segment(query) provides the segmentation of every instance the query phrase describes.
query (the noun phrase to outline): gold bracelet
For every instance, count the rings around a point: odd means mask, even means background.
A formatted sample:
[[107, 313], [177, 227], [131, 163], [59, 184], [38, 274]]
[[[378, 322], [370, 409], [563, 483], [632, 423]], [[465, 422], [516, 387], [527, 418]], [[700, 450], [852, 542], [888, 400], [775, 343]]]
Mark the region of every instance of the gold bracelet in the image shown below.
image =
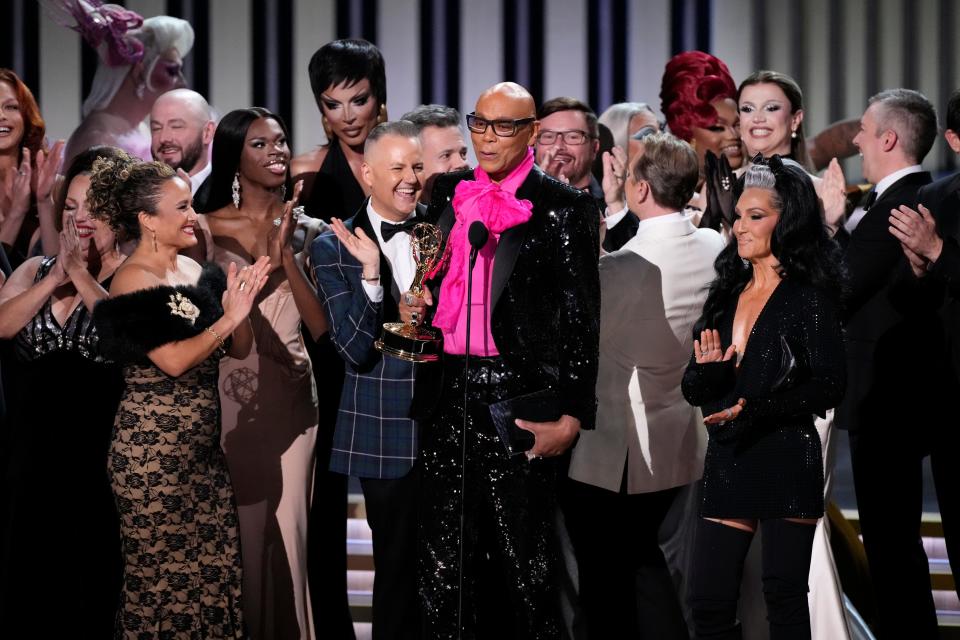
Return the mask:
[[210, 327], [206, 327], [204, 330], [214, 336], [219, 343], [219, 347], [225, 351], [225, 343], [222, 337], [215, 331]]

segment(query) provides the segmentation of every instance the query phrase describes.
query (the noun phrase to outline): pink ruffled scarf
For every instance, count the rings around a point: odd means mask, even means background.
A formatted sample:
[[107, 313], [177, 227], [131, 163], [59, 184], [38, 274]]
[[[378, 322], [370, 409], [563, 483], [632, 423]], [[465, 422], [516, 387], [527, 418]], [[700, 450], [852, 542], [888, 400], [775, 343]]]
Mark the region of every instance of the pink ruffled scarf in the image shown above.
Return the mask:
[[445, 332], [454, 331], [465, 304], [470, 248], [468, 237], [469, 226], [476, 220], [482, 221], [490, 233], [487, 243], [494, 242], [503, 231], [528, 221], [531, 217], [533, 204], [528, 200], [518, 200], [515, 194], [534, 166], [534, 154], [531, 148], [522, 162], [498, 184], [493, 182], [485, 171], [479, 166], [474, 170], [476, 180], [464, 180], [457, 184], [453, 200], [455, 222], [449, 236], [443, 258], [434, 273], [445, 270], [440, 292], [440, 302], [433, 320], [433, 325]]

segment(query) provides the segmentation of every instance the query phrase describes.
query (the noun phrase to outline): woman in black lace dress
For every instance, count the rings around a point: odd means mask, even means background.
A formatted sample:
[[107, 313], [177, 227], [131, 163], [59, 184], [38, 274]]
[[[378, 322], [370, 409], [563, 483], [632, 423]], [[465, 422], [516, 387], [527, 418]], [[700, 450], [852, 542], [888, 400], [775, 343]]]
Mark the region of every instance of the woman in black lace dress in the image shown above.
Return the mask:
[[110, 289], [111, 298], [97, 305], [94, 317], [105, 350], [122, 363], [125, 386], [116, 418], [108, 464], [121, 522], [125, 559], [123, 594], [115, 632], [116, 638], [245, 638], [241, 609], [241, 575], [237, 513], [225, 459], [220, 446], [220, 412], [217, 388], [218, 362], [224, 354], [242, 358], [251, 350], [252, 334], [247, 318], [255, 297], [266, 283], [269, 259], [265, 257], [239, 271], [232, 263], [227, 276], [214, 264], [203, 267], [177, 252], [196, 243], [189, 179], [159, 162], [142, 163], [127, 157], [96, 163], [88, 196], [93, 213], [124, 236], [140, 240], [137, 248], [115, 276]]
[[807, 580], [816, 521], [823, 515], [823, 479], [821, 447], [813, 417], [840, 403], [845, 387], [844, 350], [837, 308], [843, 278], [836, 247], [825, 233], [813, 184], [800, 164], [774, 156], [767, 164], [753, 164], [747, 171], [733, 226], [735, 240], [716, 259], [717, 274], [695, 332], [695, 351], [681, 385], [689, 403], [702, 407], [709, 434], [703, 481], [703, 497], [689, 593], [696, 637], [740, 638], [736, 616], [743, 561], [759, 522], [763, 542], [763, 586], [772, 638], [810, 638]]
[[[106, 470], [109, 437], [122, 386], [119, 368], [104, 358], [92, 320], [93, 304], [107, 296], [106, 289], [124, 257], [117, 250], [115, 234], [107, 225], [90, 217], [85, 201], [92, 166], [97, 157], [114, 157], [119, 151], [109, 147], [96, 147], [78, 156], [67, 171], [57, 200], [60, 255], [27, 259], [11, 276], [0, 293], [0, 338], [11, 339], [14, 356], [4, 369], [8, 386], [9, 424], [1, 447], [11, 463], [0, 483], [0, 541], [0, 629], [20, 631], [10, 637], [68, 637], [81, 628], [91, 637], [109, 637], [119, 597], [121, 572], [119, 530]], [[51, 615], [51, 599], [55, 599], [57, 615]], [[57, 589], [50, 591], [54, 575]]]

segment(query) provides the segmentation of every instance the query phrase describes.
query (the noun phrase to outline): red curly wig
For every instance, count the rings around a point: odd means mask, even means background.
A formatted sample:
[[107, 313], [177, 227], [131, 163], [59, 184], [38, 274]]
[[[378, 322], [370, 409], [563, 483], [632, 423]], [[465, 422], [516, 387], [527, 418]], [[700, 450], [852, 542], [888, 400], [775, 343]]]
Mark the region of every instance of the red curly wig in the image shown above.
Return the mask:
[[9, 84], [13, 89], [17, 99], [23, 121], [24, 133], [19, 145], [21, 150], [25, 147], [31, 150], [31, 158], [35, 159], [38, 151], [44, 148], [45, 128], [45, 123], [42, 117], [37, 103], [31, 91], [12, 70], [5, 68], [0, 68], [0, 81]]
[[712, 103], [719, 99], [729, 98], [736, 100], [736, 86], [726, 64], [715, 56], [699, 51], [687, 51], [676, 55], [668, 61], [663, 75], [660, 94], [661, 108], [671, 133], [688, 142], [693, 138], [693, 127], [707, 128], [715, 123], [718, 115]]

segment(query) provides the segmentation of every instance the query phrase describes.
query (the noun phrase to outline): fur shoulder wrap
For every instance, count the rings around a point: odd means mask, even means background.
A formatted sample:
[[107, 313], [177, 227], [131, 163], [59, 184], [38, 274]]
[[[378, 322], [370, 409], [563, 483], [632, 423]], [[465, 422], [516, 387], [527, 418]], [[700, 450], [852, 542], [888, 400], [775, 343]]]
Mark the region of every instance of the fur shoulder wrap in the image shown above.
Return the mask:
[[195, 336], [214, 323], [223, 313], [221, 299], [226, 287], [226, 276], [219, 266], [207, 262], [196, 285], [162, 286], [145, 289], [103, 300], [97, 303], [94, 310], [94, 321], [104, 353], [117, 362], [141, 361], [149, 351], [168, 343], [183, 340]]

